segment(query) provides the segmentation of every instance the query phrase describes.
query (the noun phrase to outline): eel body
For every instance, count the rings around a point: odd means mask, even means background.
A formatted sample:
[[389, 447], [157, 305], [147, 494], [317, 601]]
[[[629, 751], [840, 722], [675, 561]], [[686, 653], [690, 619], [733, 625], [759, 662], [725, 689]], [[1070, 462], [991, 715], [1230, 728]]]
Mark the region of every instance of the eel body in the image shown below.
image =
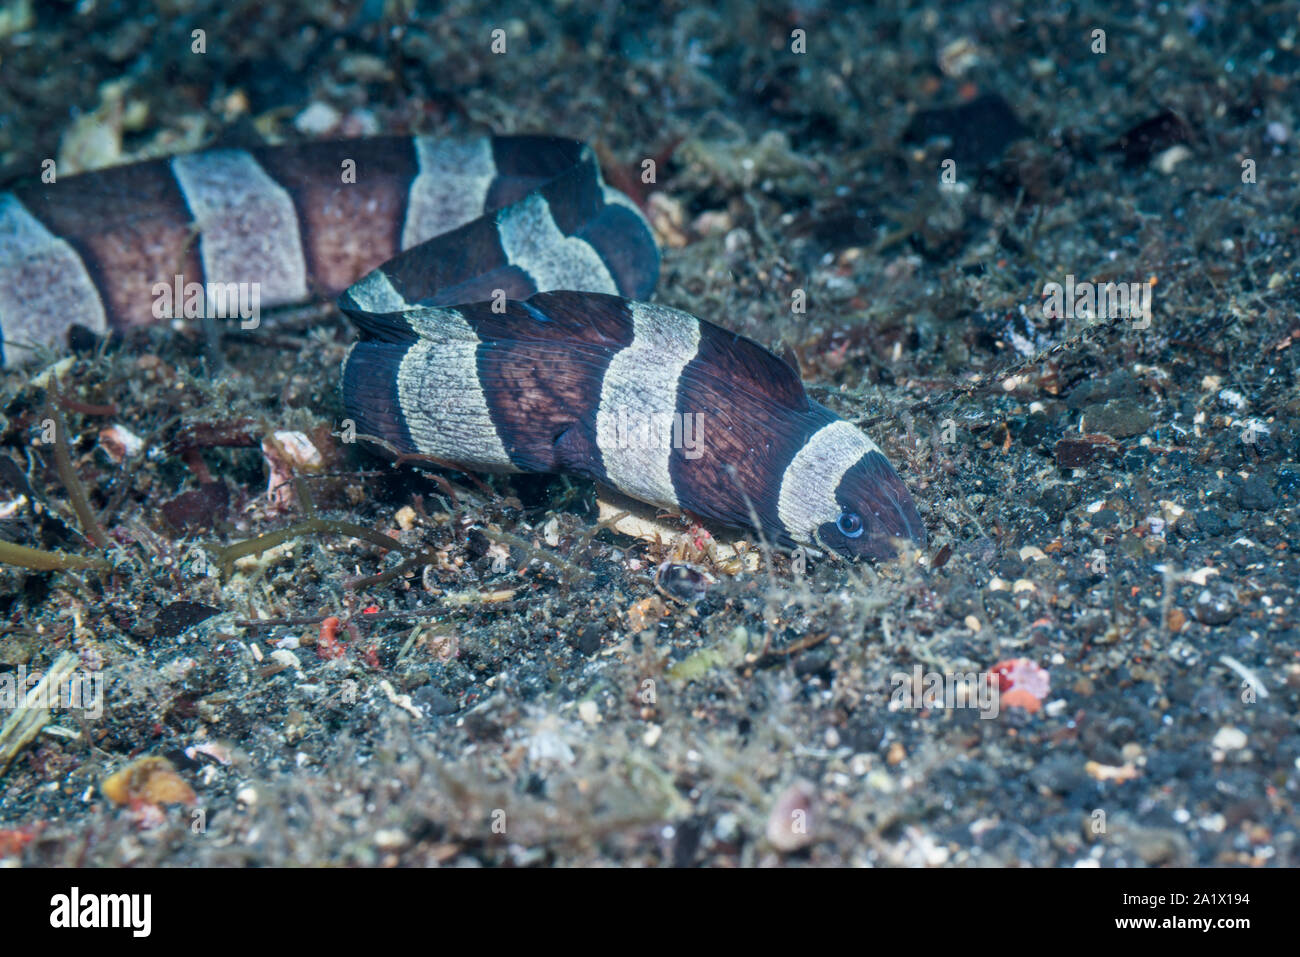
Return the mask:
[[0, 195], [0, 342], [8, 365], [27, 359], [34, 347], [60, 344], [74, 325], [102, 334], [171, 316], [183, 289], [197, 284], [202, 306], [215, 316], [251, 287], [261, 308], [333, 296], [362, 333], [343, 365], [343, 403], [359, 434], [382, 440], [384, 447], [480, 471], [561, 472], [596, 479], [638, 500], [728, 526], [756, 530], [777, 546], [811, 545], [849, 557], [891, 558], [900, 539], [923, 544], [926, 530], [907, 490], [878, 447], [865, 434], [808, 397], [794, 369], [758, 344], [678, 310], [646, 302], [658, 278], [659, 257], [651, 231], [632, 202], [605, 184], [589, 147], [549, 136], [456, 138], [391, 137], [188, 154], [30, 185]]

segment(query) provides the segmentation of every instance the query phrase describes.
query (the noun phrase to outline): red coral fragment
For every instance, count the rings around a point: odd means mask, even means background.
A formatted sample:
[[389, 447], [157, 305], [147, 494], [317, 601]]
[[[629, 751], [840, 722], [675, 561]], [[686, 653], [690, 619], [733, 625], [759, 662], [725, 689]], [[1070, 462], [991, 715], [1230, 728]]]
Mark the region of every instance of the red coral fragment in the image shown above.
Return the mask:
[[341, 624], [340, 619], [334, 615], [324, 619], [321, 624], [320, 634], [317, 644], [317, 655], [324, 660], [333, 660], [342, 657], [346, 652], [346, 646], [336, 637]]
[[33, 840], [36, 835], [32, 828], [15, 828], [13, 829], [0, 829], [0, 859], [19, 855], [25, 846]]
[[1050, 690], [1050, 673], [1028, 658], [1017, 658], [1001, 661], [991, 669], [998, 677], [1001, 702], [1005, 707], [1020, 707], [1032, 713], [1037, 711]]

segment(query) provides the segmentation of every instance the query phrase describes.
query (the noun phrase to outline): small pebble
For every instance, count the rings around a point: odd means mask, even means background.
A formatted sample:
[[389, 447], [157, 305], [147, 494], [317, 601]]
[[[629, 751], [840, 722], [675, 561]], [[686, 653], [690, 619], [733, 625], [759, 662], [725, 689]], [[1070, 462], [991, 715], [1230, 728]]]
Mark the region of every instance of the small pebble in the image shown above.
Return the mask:
[[294, 126], [299, 132], [309, 136], [321, 136], [333, 131], [338, 125], [341, 119], [341, 115], [338, 110], [324, 102], [315, 101], [295, 117]]
[[789, 853], [807, 846], [813, 842], [813, 832], [812, 807], [813, 793], [811, 785], [800, 780], [788, 787], [777, 800], [770, 811], [765, 831], [768, 842], [779, 852]]
[[1215, 735], [1212, 741], [1213, 748], [1223, 751], [1233, 751], [1245, 748], [1248, 740], [1247, 735], [1238, 728], [1231, 726], [1224, 726]]

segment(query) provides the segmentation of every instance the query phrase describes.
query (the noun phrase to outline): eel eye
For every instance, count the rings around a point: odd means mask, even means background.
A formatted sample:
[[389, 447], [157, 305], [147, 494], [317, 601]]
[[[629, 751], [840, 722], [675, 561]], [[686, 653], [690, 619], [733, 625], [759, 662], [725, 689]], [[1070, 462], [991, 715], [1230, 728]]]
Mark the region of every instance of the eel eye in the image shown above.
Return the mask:
[[839, 532], [847, 538], [853, 539], [861, 536], [863, 529], [863, 524], [861, 518], [856, 512], [845, 510], [837, 520], [836, 525]]

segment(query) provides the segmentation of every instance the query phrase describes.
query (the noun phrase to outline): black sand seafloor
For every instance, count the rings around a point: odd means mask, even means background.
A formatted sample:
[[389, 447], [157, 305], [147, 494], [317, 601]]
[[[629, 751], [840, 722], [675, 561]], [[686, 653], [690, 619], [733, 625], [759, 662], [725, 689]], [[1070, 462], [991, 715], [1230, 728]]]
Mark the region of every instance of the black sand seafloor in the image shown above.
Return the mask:
[[[104, 563], [50, 572], [0, 566], [0, 680], [71, 664], [102, 683], [102, 715], [74, 706], [21, 716], [39, 730], [0, 732], [0, 860], [20, 865], [474, 865], [1295, 866], [1300, 785], [1300, 515], [1300, 166], [1300, 7], [1289, 3], [1020, 4], [616, 3], [223, 3], [0, 0], [0, 181], [20, 182], [53, 157], [61, 173], [211, 146], [388, 133], [546, 132], [593, 143], [611, 180], [643, 205], [665, 254], [656, 299], [744, 334], [796, 360], [812, 396], [868, 430], [912, 489], [931, 536], [921, 559], [869, 566], [795, 557], [664, 517], [634, 526], [581, 481], [404, 470], [339, 439], [338, 366], [355, 333], [330, 305], [293, 310], [253, 331], [176, 321], [104, 342], [85, 337], [0, 380], [0, 539]], [[1136, 283], [1150, 293], [1150, 316], [1051, 315], [1049, 283]], [[997, 715], [926, 689], [998, 669]], [[88, 541], [70, 486], [79, 483], [109, 547]], [[52, 416], [66, 421], [65, 447], [43, 434]]]

